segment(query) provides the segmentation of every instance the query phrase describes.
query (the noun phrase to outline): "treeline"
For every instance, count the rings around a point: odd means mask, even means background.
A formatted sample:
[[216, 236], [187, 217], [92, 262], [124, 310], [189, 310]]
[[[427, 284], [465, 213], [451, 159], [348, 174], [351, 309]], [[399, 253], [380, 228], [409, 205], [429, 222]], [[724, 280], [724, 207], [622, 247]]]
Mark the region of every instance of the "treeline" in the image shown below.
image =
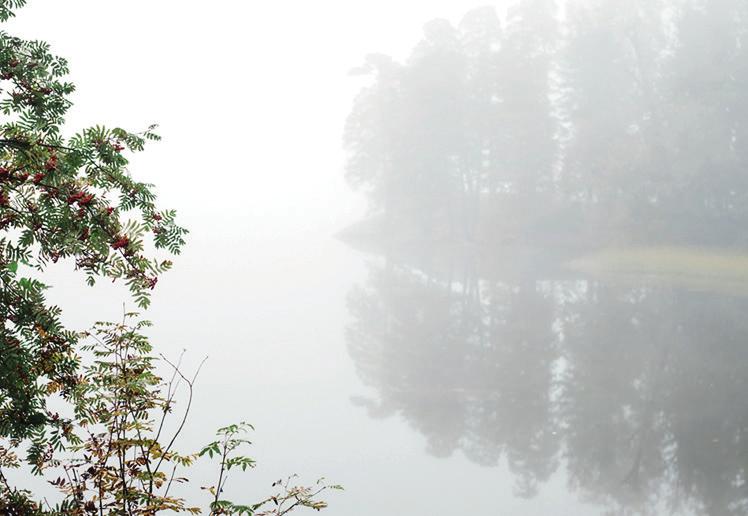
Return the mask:
[[426, 24], [423, 39], [402, 64], [384, 55], [369, 55], [359, 71], [371, 79], [358, 95], [346, 126], [344, 141], [349, 154], [346, 177], [368, 193], [372, 214], [389, 230], [417, 238], [498, 242], [521, 240], [541, 245], [560, 244], [576, 246], [653, 241], [728, 246], [745, 245], [748, 214], [748, 5], [740, 0], [571, 0], [563, 11], [553, 0], [522, 0], [502, 18], [490, 7], [470, 11], [456, 27], [442, 19]]

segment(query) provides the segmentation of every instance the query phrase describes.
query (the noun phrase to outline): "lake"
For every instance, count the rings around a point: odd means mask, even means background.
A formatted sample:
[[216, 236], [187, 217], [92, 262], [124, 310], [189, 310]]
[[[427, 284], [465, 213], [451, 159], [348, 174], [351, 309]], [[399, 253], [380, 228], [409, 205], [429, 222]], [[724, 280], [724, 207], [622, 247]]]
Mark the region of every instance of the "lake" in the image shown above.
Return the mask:
[[[488, 266], [491, 256], [467, 246], [446, 253], [442, 247], [420, 253], [359, 251], [328, 234], [311, 232], [305, 236], [241, 242], [241, 247], [255, 249], [246, 263], [214, 264], [207, 282], [162, 303], [173, 307], [157, 319], [185, 311], [196, 322], [174, 335], [178, 325], [162, 322], [175, 353], [185, 343], [192, 358], [208, 348], [210, 357], [199, 383], [193, 423], [183, 442], [207, 441], [210, 428], [240, 418], [256, 424], [254, 453], [261, 465], [243, 481], [232, 479], [227, 490], [236, 498], [263, 493], [274, 478], [294, 471], [309, 481], [323, 475], [347, 488], [330, 496], [329, 515], [420, 514], [733, 514], [748, 502], [743, 474], [748, 454], [748, 365], [747, 297], [723, 290], [724, 278], [712, 289], [648, 274], [621, 279], [620, 259], [611, 275], [601, 258], [593, 275], [570, 267], [562, 274], [541, 273], [518, 266], [506, 270]], [[689, 251], [678, 251], [680, 263]]]

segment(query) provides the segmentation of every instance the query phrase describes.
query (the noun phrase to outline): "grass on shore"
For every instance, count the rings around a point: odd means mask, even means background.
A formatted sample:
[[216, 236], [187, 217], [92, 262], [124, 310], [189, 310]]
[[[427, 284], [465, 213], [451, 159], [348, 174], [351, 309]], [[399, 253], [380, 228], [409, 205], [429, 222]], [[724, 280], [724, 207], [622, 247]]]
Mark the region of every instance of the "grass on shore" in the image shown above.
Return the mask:
[[650, 282], [697, 290], [744, 295], [748, 295], [748, 252], [744, 253], [731, 250], [670, 246], [652, 246], [650, 247], [607, 248], [569, 262], [566, 267], [570, 270], [610, 279], [617, 279], [625, 282], [645, 279]]

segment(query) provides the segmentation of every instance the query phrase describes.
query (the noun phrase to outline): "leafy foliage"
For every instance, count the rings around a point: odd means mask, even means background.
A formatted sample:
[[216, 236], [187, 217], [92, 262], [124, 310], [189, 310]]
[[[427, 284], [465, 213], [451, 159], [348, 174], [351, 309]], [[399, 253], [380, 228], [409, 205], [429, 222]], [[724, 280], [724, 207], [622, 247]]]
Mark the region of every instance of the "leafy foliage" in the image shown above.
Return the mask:
[[319, 494], [328, 489], [342, 490], [342, 486], [325, 484], [324, 479], [319, 479], [314, 487], [299, 486], [294, 483], [296, 475], [274, 482], [271, 487], [279, 489], [279, 492], [257, 503], [250, 505], [241, 505], [221, 498], [230, 471], [235, 468], [244, 471], [255, 466], [255, 461], [246, 456], [237, 454], [237, 450], [252, 443], [241, 436], [254, 428], [246, 422], [220, 428], [215, 435], [219, 438], [208, 444], [199, 452], [197, 456], [219, 457], [220, 461], [219, 475], [216, 484], [205, 488], [213, 497], [210, 507], [210, 515], [223, 514], [265, 516], [281, 516], [301, 507], [321, 510], [327, 507], [327, 502], [318, 499]]
[[[44, 425], [53, 423], [45, 409], [45, 395], [40, 378], [54, 382], [65, 397], [76, 389], [75, 335], [60, 324], [60, 309], [46, 304], [44, 293], [48, 286], [27, 274], [44, 271], [50, 263], [67, 258], [86, 275], [89, 284], [102, 277], [125, 282], [140, 307], [148, 307], [150, 291], [156, 286], [159, 275], [170, 268], [172, 262], [145, 255], [144, 249], [148, 241], [172, 254], [180, 253], [186, 231], [175, 223], [175, 211], [157, 209], [152, 185], [134, 180], [128, 172], [126, 152], [142, 152], [147, 141], [158, 140], [153, 126], [138, 134], [118, 128], [92, 127], [67, 138], [63, 136], [63, 126], [74, 85], [66, 81], [67, 61], [50, 53], [49, 45], [39, 41], [25, 41], [0, 30], [0, 111], [4, 116], [0, 128], [0, 436], [19, 438], [33, 436], [41, 440]], [[0, 0], [0, 20], [8, 20], [24, 0]]]
[[[62, 500], [53, 507], [34, 501], [31, 493], [11, 488], [1, 470], [20, 467], [17, 451], [22, 443], [12, 440], [9, 447], [0, 446], [0, 509], [17, 511], [21, 514], [68, 515], [102, 514], [121, 515], [153, 515], [163, 512], [203, 514], [201, 508], [188, 505], [185, 499], [173, 495], [173, 486], [189, 482], [183, 472], [202, 457], [219, 459], [218, 481], [215, 485], [202, 488], [212, 496], [208, 511], [210, 515], [234, 515], [279, 516], [301, 507], [322, 510], [327, 504], [317, 498], [324, 490], [341, 488], [319, 481], [313, 489], [296, 485], [293, 477], [274, 483], [277, 493], [257, 503], [245, 505], [233, 503], [221, 497], [230, 473], [255, 467], [254, 460], [241, 454], [241, 449], [251, 443], [244, 437], [252, 427], [244, 422], [218, 429], [216, 440], [206, 445], [198, 453], [182, 454], [174, 448], [177, 438], [184, 428], [191, 408], [194, 384], [200, 368], [190, 377], [184, 375], [177, 364], [154, 358], [152, 347], [141, 331], [149, 325], [147, 321], [131, 322], [136, 314], [126, 314], [122, 323], [97, 323], [92, 330], [81, 335], [87, 342], [82, 348], [88, 359], [74, 393], [74, 416], [67, 420], [58, 414], [52, 416], [61, 428], [37, 455], [35, 470], [62, 494]], [[167, 433], [169, 416], [175, 415], [177, 393], [186, 388], [186, 406], [177, 418], [174, 433]], [[173, 370], [168, 380], [158, 376], [156, 369], [161, 362]], [[51, 380], [44, 386], [48, 393], [56, 392], [63, 386]], [[54, 453], [63, 449], [67, 452], [61, 459]]]

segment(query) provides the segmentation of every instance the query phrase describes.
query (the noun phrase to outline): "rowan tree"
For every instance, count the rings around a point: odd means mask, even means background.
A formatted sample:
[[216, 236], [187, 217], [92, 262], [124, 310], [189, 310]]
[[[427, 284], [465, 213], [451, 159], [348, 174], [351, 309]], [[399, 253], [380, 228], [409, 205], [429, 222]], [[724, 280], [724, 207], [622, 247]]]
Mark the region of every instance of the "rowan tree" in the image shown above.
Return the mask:
[[[32, 453], [43, 453], [44, 429], [55, 423], [45, 404], [45, 380], [57, 383], [63, 396], [70, 396], [77, 382], [76, 334], [60, 324], [61, 309], [46, 303], [44, 292], [48, 287], [39, 279], [49, 264], [63, 259], [82, 272], [91, 286], [99, 277], [125, 282], [139, 307], [148, 307], [150, 291], [155, 287], [159, 276], [172, 264], [144, 251], [146, 245], [179, 254], [186, 231], [175, 223], [175, 211], [157, 209], [152, 185], [135, 181], [128, 171], [128, 153], [142, 151], [147, 140], [159, 140], [152, 127], [140, 133], [96, 125], [66, 137], [64, 129], [65, 115], [71, 105], [70, 96], [75, 86], [67, 80], [68, 66], [64, 59], [54, 56], [46, 42], [27, 41], [0, 31], [0, 234], [0, 437], [24, 438], [33, 436], [39, 444]], [[0, 21], [7, 21], [26, 0], [0, 0]]]
[[[16, 516], [155, 515], [163, 512], [220, 515], [281, 516], [300, 508], [323, 509], [328, 505], [318, 497], [324, 490], [341, 488], [319, 480], [312, 488], [298, 485], [292, 476], [272, 484], [274, 494], [253, 504], [236, 504], [226, 498], [225, 487], [229, 476], [254, 466], [254, 460], [241, 454], [249, 443], [243, 436], [252, 426], [244, 423], [219, 428], [215, 440], [196, 453], [182, 454], [173, 448], [190, 412], [194, 380], [162, 356], [172, 370], [170, 380], [157, 375], [158, 358], [142, 330], [149, 322], [129, 323], [136, 314], [128, 313], [120, 324], [97, 323], [89, 333], [67, 330], [60, 321], [61, 310], [45, 301], [44, 272], [50, 263], [66, 260], [83, 273], [91, 286], [99, 277], [126, 283], [138, 307], [145, 308], [161, 274], [170, 268], [172, 262], [155, 257], [159, 250], [178, 255], [187, 231], [176, 224], [174, 210], [158, 210], [152, 185], [135, 181], [128, 172], [127, 153], [142, 151], [147, 140], [159, 140], [152, 127], [141, 133], [97, 126], [66, 137], [62, 129], [74, 86], [65, 80], [68, 70], [66, 61], [51, 54], [47, 43], [18, 39], [0, 30], [0, 302], [0, 513]], [[202, 488], [210, 496], [204, 512], [171, 492], [172, 485], [188, 482], [181, 472], [203, 457], [219, 460], [216, 484]], [[24, 448], [32, 472], [45, 479], [59, 495], [57, 502], [13, 483], [6, 472], [22, 468]], [[174, 433], [167, 435], [165, 420], [172, 414], [179, 385], [188, 387], [187, 402]], [[0, 0], [0, 21], [7, 21], [26, 0]], [[50, 395], [61, 395], [67, 402], [67, 416], [51, 410], [46, 404]]]

